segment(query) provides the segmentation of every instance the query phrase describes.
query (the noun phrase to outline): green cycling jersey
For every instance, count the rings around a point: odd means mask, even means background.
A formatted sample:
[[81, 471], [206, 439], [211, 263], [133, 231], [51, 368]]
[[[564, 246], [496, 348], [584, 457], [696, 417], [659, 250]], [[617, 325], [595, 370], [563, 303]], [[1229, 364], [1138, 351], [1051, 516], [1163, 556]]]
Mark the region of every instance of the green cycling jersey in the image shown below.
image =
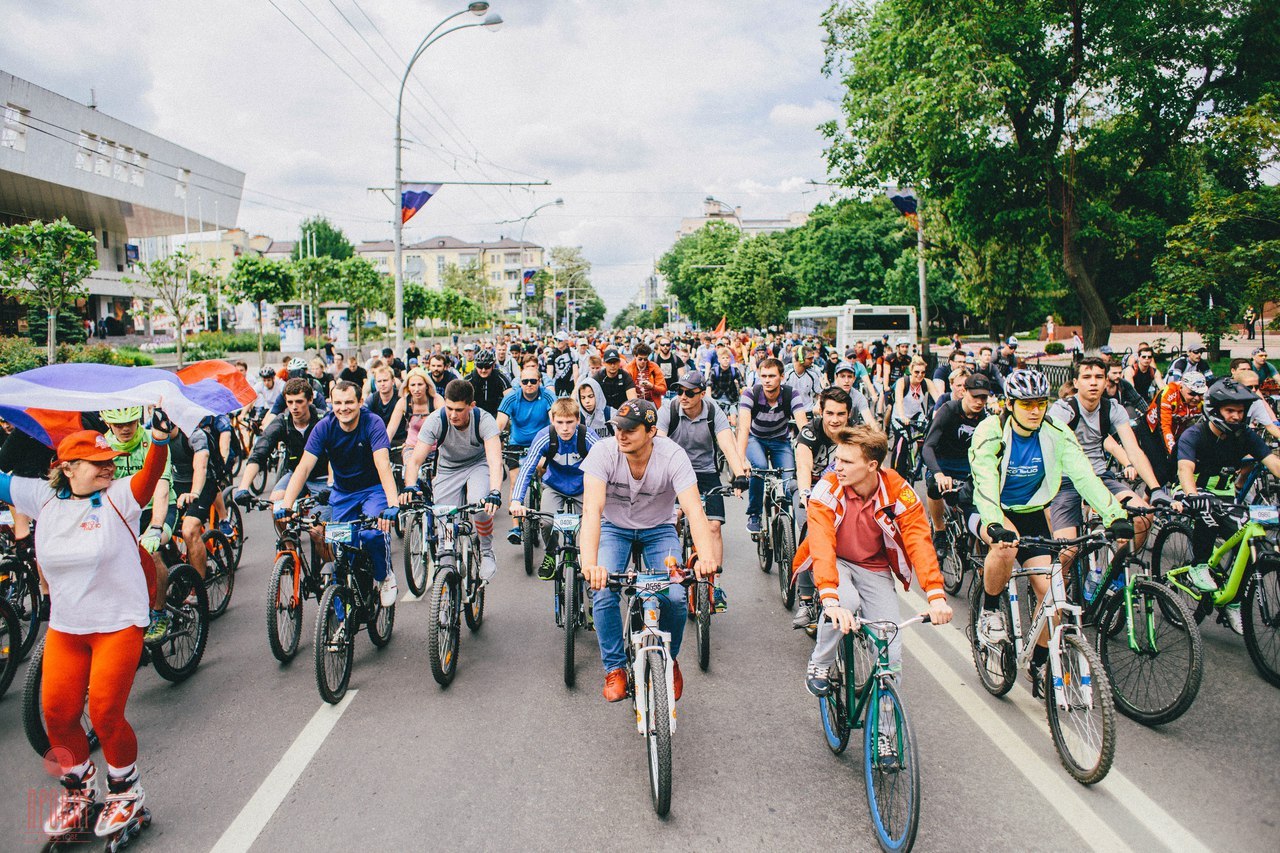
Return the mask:
[[[142, 468], [151, 440], [149, 431], [140, 425], [129, 442], [120, 442], [109, 428], [104, 437], [112, 449], [122, 451], [127, 455], [116, 458], [115, 480], [130, 477]], [[172, 482], [171, 463], [167, 458], [162, 479], [168, 484], [170, 493], [172, 493]], [[151, 509], [154, 502], [154, 498], [142, 508], [146, 510]]]

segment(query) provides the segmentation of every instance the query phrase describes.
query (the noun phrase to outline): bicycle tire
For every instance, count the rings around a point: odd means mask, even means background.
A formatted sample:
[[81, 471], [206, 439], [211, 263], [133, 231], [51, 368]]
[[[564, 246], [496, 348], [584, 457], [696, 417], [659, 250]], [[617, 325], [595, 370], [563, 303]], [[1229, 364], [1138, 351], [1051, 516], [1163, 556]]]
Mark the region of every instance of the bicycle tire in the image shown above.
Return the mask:
[[1112, 594], [1104, 604], [1098, 623], [1097, 652], [1108, 676], [1117, 709], [1127, 717], [1148, 726], [1168, 723], [1184, 714], [1197, 696], [1203, 676], [1203, 645], [1200, 632], [1183, 602], [1164, 584], [1148, 579], [1138, 579], [1133, 585], [1134, 635], [1138, 645], [1137, 651], [1130, 646], [1124, 594]]
[[403, 555], [404, 573], [409, 590], [419, 598], [427, 591], [428, 581], [430, 574], [428, 562], [429, 547], [424, 549], [424, 519], [420, 512], [411, 512], [405, 524]]
[[710, 634], [713, 607], [712, 600], [713, 596], [710, 584], [699, 583], [694, 586], [695, 612], [695, 632], [699, 667], [704, 672], [709, 669], [711, 646]]
[[210, 619], [217, 619], [225, 613], [229, 605], [234, 589], [235, 573], [229, 569], [227, 558], [231, 546], [226, 536], [217, 530], [208, 530], [203, 537], [207, 555], [206, 572], [204, 581], [208, 597]]
[[851, 634], [849, 638], [849, 645], [851, 652], [848, 662], [848, 670], [853, 689], [854, 695], [860, 695], [866, 685], [867, 681], [873, 674], [878, 663], [878, 648], [865, 631], [860, 630]]
[[879, 757], [878, 740], [880, 732], [885, 731], [883, 721], [874, 726], [868, 718], [864, 726], [864, 777], [869, 810], [880, 848], [887, 853], [911, 850], [919, 825], [921, 780], [917, 747], [912, 728], [899, 694], [892, 684], [885, 680], [879, 688], [877, 715], [884, 715], [888, 703], [893, 713], [892, 735], [895, 742], [897, 762], [886, 767]]
[[651, 650], [646, 653], [647, 682], [645, 692], [649, 717], [649, 726], [646, 734], [651, 800], [655, 813], [663, 818], [668, 814], [670, 808], [672, 781], [671, 709], [667, 692], [666, 671], [666, 657], [659, 651]]
[[[1093, 785], [1105, 778], [1114, 760], [1116, 728], [1114, 702], [1109, 680], [1094, 650], [1077, 635], [1063, 632], [1061, 655], [1064, 667], [1061, 690], [1068, 691], [1066, 711], [1058, 708], [1051, 666], [1045, 665], [1043, 691], [1050, 733], [1061, 762], [1072, 778], [1084, 785]], [[1087, 746], [1098, 754], [1096, 758], [1086, 755], [1077, 755], [1068, 741], [1070, 733], [1064, 725], [1064, 721], [1071, 721], [1076, 733], [1084, 732], [1080, 739], [1091, 741]], [[1083, 703], [1076, 690], [1085, 683], [1086, 676], [1091, 687], [1091, 702], [1088, 707], [1097, 711], [1097, 723], [1084, 722]]]
[[[985, 589], [980, 575], [975, 575], [971, 583], [970, 596], [970, 617], [968, 631], [970, 637], [972, 658], [980, 681], [987, 692], [996, 697], [1006, 695], [1016, 682], [1016, 662], [1012, 643], [1007, 640], [992, 647], [981, 642], [978, 630], [978, 624]], [[1002, 591], [1001, 600], [1006, 626], [1011, 626], [1012, 620], [1007, 594]]]
[[768, 524], [762, 524], [761, 531], [756, 537], [757, 552], [761, 571], [765, 573], [769, 573], [772, 567], [774, 552], [770, 538], [767, 532], [768, 528]]
[[22, 630], [19, 618], [13, 607], [7, 599], [0, 597], [0, 696], [3, 696], [14, 679], [21, 660]]
[[[22, 716], [24, 733], [29, 744], [38, 756], [48, 759], [51, 745], [46, 731], [42, 708], [42, 671], [44, 644], [42, 638], [34, 650], [25, 676], [22, 707]], [[86, 704], [81, 716], [81, 724], [87, 736], [90, 752], [99, 747], [99, 740], [89, 718]]]
[[470, 600], [464, 600], [464, 615], [467, 626], [473, 632], [478, 631], [483, 623], [486, 592], [486, 586], [479, 577], [477, 564], [480, 558], [478, 550], [468, 544], [467, 548], [459, 550], [459, 555], [464, 557], [463, 568], [465, 572], [463, 588]]
[[153, 667], [161, 677], [173, 683], [178, 683], [192, 676], [199, 666], [207, 646], [209, 621], [207, 592], [197, 572], [190, 565], [180, 564], [170, 571], [164, 606], [170, 617], [170, 627], [164, 638], [158, 642], [147, 645]]
[[1280, 687], [1280, 570], [1274, 562], [1268, 561], [1267, 568], [1254, 570], [1246, 588], [1242, 604], [1242, 616], [1244, 631], [1244, 643], [1251, 659], [1261, 676], [1273, 686]]
[[961, 552], [961, 548], [964, 541], [956, 536], [952, 525], [948, 524], [945, 528], [945, 543], [943, 552], [938, 555], [944, 590], [949, 596], [958, 597], [963, 587], [965, 572], [965, 557]]
[[227, 509], [227, 516], [234, 534], [228, 538], [229, 547], [227, 564], [230, 571], [234, 572], [238, 570], [243, 553], [245, 533], [243, 514], [238, 504], [232, 500], [232, 488], [228, 488], [223, 491], [224, 503]]
[[828, 696], [818, 698], [820, 717], [826, 744], [834, 755], [841, 755], [847, 747], [851, 729], [848, 718], [847, 697], [845, 683], [849, 676], [843, 642], [837, 646], [837, 656], [829, 671], [831, 690]]
[[775, 556], [780, 593], [785, 609], [790, 610], [794, 608], [795, 596], [795, 587], [792, 582], [792, 563], [795, 552], [795, 545], [790, 516], [785, 514], [781, 514], [775, 517], [775, 534], [773, 538], [775, 543]]
[[[5, 571], [8, 576], [3, 595], [11, 606], [18, 621], [20, 639], [17, 657], [19, 662], [26, 659], [39, 637], [41, 601], [37, 573], [34, 566], [15, 558], [9, 558]], [[0, 690], [1, 696], [5, 690]]]
[[562, 609], [562, 617], [564, 632], [563, 676], [566, 687], [574, 688], [576, 680], [576, 631], [579, 619], [580, 601], [580, 581], [577, 575], [577, 569], [573, 562], [562, 558], [560, 569], [561, 584], [564, 590]]
[[295, 656], [298, 650], [303, 619], [301, 595], [295, 602], [293, 595], [294, 575], [297, 569], [293, 555], [285, 552], [279, 556], [274, 565], [269, 583], [266, 620], [269, 645], [273, 655], [280, 663], [289, 663]]
[[460, 578], [455, 571], [449, 569], [436, 572], [429, 595], [429, 631], [427, 648], [429, 661], [434, 679], [441, 687], [448, 687], [456, 675], [458, 654], [460, 650], [460, 600], [459, 596]]
[[266, 489], [269, 473], [266, 466], [261, 466], [258, 472], [250, 482], [250, 489], [254, 495], [261, 496]]
[[[1192, 547], [1192, 528], [1183, 522], [1174, 520], [1165, 524], [1156, 536], [1152, 546], [1150, 569], [1154, 577], [1163, 581], [1172, 570], [1194, 563]], [[1201, 623], [1213, 608], [1212, 595], [1206, 594], [1197, 598], [1176, 587], [1170, 586], [1192, 615], [1197, 623]]]
[[353, 662], [354, 650], [354, 636], [350, 628], [351, 620], [344, 597], [351, 594], [339, 585], [331, 584], [325, 588], [320, 600], [315, 629], [315, 649], [314, 654], [316, 683], [322, 699], [329, 704], [336, 704], [341, 701], [347, 691]]
[[535, 530], [538, 526], [536, 518], [526, 516], [520, 521], [521, 533], [521, 539], [524, 567], [527, 576], [532, 576], [538, 563], [536, 549]]
[[388, 607], [382, 605], [375, 586], [371, 603], [373, 613], [366, 626], [368, 635], [372, 644], [377, 648], [385, 648], [391, 641], [394, 628], [396, 607], [394, 603]]

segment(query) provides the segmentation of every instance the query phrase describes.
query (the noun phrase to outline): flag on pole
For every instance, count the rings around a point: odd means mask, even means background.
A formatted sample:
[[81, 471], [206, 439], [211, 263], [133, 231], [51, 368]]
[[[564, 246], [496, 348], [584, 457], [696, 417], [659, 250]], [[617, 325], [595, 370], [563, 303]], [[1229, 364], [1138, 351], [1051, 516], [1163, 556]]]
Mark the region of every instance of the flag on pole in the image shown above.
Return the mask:
[[727, 315], [723, 315], [721, 320], [713, 332], [713, 335], [717, 337], [725, 334], [726, 330]]
[[886, 193], [889, 199], [904, 217], [919, 231], [920, 226], [918, 214], [918, 200], [912, 188], [900, 188], [893, 185], [886, 187]]
[[536, 295], [536, 286], [532, 280], [536, 273], [536, 269], [523, 269], [523, 280], [526, 297], [532, 297]]
[[419, 183], [402, 183], [401, 210], [402, 224], [410, 220], [423, 206], [433, 196], [438, 192], [442, 185], [438, 183], [433, 184]]

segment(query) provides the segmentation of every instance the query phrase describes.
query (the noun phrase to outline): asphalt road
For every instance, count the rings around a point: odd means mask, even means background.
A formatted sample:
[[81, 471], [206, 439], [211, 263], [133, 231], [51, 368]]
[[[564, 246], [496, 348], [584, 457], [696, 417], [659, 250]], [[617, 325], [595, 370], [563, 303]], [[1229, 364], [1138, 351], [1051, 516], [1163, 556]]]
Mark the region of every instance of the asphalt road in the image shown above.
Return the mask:
[[[560, 676], [562, 636], [552, 620], [550, 585], [525, 576], [515, 547], [499, 542], [500, 574], [490, 589], [484, 625], [477, 634], [464, 631], [457, 680], [445, 691], [432, 680], [426, 658], [426, 601], [399, 603], [393, 641], [382, 652], [360, 637], [348, 700], [335, 708], [322, 705], [315, 686], [311, 636], [316, 605], [308, 601], [300, 656], [284, 667], [272, 659], [265, 636], [266, 587], [273, 542], [264, 514], [252, 515], [245, 559], [228, 613], [214, 624], [202, 666], [189, 682], [172, 687], [148, 668], [139, 673], [128, 711], [141, 743], [140, 764], [154, 823], [133, 848], [141, 850], [418, 849], [477, 850], [682, 850], [875, 849], [862, 780], [860, 740], [838, 758], [827, 751], [814, 701], [801, 684], [810, 641], [790, 628], [772, 575], [761, 574], [743, 524], [741, 502], [731, 502], [726, 580], [731, 609], [714, 620], [712, 669], [700, 673], [693, 652], [684, 655], [685, 691], [674, 741], [674, 797], [670, 817], [659, 820], [650, 808], [644, 750], [627, 703], [609, 705], [600, 697], [601, 671], [593, 634], [580, 638], [578, 689], [566, 690]], [[1186, 716], [1157, 730], [1120, 718], [1115, 766], [1108, 778], [1092, 789], [1075, 784], [1058, 764], [1041, 705], [1030, 698], [1025, 679], [1004, 699], [991, 698], [978, 685], [960, 628], [965, 607], [956, 602], [958, 619], [950, 627], [909, 629], [903, 689], [919, 744], [924, 790], [918, 850], [1275, 850], [1280, 793], [1280, 693], [1257, 676], [1239, 639], [1218, 626], [1205, 625], [1206, 667], [1201, 693]], [[41, 841], [37, 828], [57, 787], [22, 737], [21, 672], [0, 706], [0, 850], [36, 849]], [[920, 601], [908, 594], [904, 616]]]

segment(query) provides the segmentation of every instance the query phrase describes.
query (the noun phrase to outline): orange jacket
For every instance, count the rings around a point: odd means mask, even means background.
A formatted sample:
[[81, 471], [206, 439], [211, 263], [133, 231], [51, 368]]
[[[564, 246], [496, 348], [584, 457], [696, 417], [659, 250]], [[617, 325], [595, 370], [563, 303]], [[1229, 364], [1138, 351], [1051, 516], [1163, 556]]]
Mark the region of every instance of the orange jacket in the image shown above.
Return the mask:
[[[929, 600], [945, 597], [936, 552], [932, 544], [930, 530], [920, 499], [900, 475], [890, 469], [881, 469], [874, 515], [882, 534], [891, 567], [905, 589], [909, 589], [911, 574], [915, 573]], [[838, 577], [836, 552], [837, 528], [845, 518], [845, 495], [833, 471], [822, 477], [812, 490], [808, 504], [808, 535], [797, 550], [793, 563], [796, 573], [812, 568], [815, 585], [822, 600], [838, 602]]]
[[[624, 367], [637, 385], [637, 396], [659, 405], [661, 404], [667, 389], [666, 380], [660, 368], [652, 361], [648, 361], [648, 373], [642, 377], [638, 373], [637, 361], [633, 360]], [[652, 386], [648, 394], [641, 393], [639, 383], [642, 378], [647, 380]]]
[[1188, 405], [1181, 393], [1181, 383], [1174, 381], [1166, 384], [1156, 395], [1150, 404], [1146, 414], [1147, 425], [1151, 432], [1161, 438], [1168, 453], [1173, 454], [1178, 439], [1182, 433], [1195, 419], [1201, 411], [1202, 405], [1198, 403], [1193, 407]]

